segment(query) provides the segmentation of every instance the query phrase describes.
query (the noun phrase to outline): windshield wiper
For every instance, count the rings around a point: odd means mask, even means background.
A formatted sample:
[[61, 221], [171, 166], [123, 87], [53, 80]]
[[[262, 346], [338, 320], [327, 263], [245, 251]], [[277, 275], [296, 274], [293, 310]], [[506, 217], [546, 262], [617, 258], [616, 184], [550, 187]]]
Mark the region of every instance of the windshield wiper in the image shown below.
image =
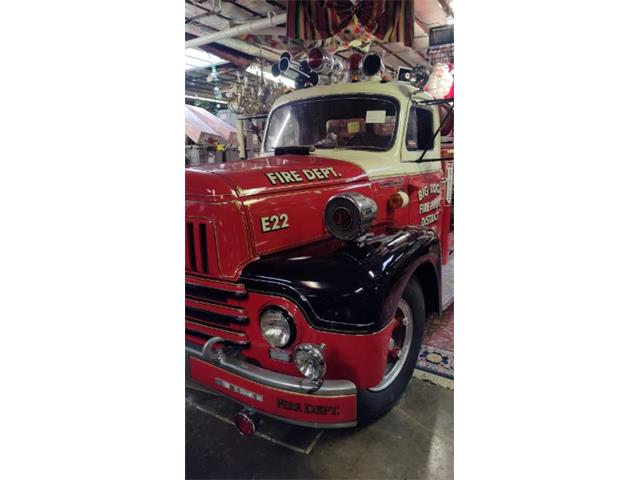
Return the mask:
[[355, 145], [350, 145], [342, 146], [326, 144], [316, 144], [312, 145], [316, 148], [321, 149], [353, 150], [356, 149], [368, 150], [385, 151], [389, 149], [386, 147], [373, 146]]
[[307, 155], [315, 150], [314, 146], [304, 145], [289, 145], [285, 146], [275, 147], [274, 152], [275, 155], [294, 154]]
[[314, 143], [313, 146], [317, 148], [337, 148], [338, 146], [338, 140], [336, 135], [332, 133], [328, 133], [326, 137]]
[[328, 144], [318, 143], [313, 145], [313, 147], [320, 149], [327, 149], [334, 148], [338, 148], [338, 146], [334, 144]]
[[350, 150], [357, 149], [368, 150], [385, 151], [389, 149], [385, 147], [374, 146], [354, 145], [350, 145], [352, 146], [348, 146], [340, 147], [341, 148]]

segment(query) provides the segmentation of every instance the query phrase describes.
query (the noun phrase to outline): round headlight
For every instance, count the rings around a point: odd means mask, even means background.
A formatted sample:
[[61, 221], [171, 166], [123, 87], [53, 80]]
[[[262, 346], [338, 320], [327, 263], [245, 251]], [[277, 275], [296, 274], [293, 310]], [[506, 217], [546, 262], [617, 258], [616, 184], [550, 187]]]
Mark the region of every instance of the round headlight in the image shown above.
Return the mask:
[[341, 240], [348, 241], [355, 239], [366, 233], [373, 222], [377, 212], [377, 206], [375, 201], [357, 192], [348, 192], [348, 193], [336, 195], [330, 199], [325, 208], [324, 217], [325, 223], [328, 230], [333, 236]]
[[277, 307], [269, 307], [261, 313], [260, 322], [261, 331], [264, 338], [268, 343], [275, 347], [283, 347], [289, 344], [293, 337], [293, 323], [290, 316], [283, 310]]
[[294, 362], [299, 371], [306, 377], [312, 380], [318, 380], [324, 376], [325, 370], [325, 362], [322, 347], [311, 344], [301, 344], [296, 350], [294, 357]]

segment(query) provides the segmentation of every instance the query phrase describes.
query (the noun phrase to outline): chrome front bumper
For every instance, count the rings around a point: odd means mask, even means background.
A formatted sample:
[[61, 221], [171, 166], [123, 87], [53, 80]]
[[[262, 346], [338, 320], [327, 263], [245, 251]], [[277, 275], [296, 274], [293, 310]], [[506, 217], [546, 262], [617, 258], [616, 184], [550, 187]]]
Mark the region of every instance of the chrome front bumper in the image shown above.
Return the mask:
[[[355, 396], [357, 392], [355, 384], [347, 380], [325, 380], [319, 389], [313, 385], [308, 380], [271, 371], [246, 362], [236, 355], [229, 354], [222, 356], [212, 356], [204, 353], [200, 346], [187, 342], [185, 347], [186, 363], [187, 386], [197, 385], [198, 389], [207, 391], [217, 395], [222, 395], [243, 405], [246, 403], [234, 398], [192, 379], [189, 369], [189, 357], [194, 357], [249, 381], [270, 388], [301, 395], [324, 398], [328, 401], [333, 397]], [[357, 422], [326, 423], [322, 422], [308, 422], [277, 415], [272, 412], [260, 411], [260, 413], [285, 422], [308, 427], [319, 428], [346, 428], [356, 426]]]
[[325, 380], [320, 388], [316, 390], [314, 386], [301, 379], [301, 378], [278, 373], [250, 364], [238, 358], [233, 357], [229, 355], [219, 359], [214, 359], [204, 355], [202, 350], [199, 346], [186, 342], [185, 352], [187, 356], [194, 356], [249, 380], [274, 388], [301, 394], [313, 393], [313, 395], [322, 396], [339, 396], [356, 394], [356, 387], [354, 383], [346, 380]]

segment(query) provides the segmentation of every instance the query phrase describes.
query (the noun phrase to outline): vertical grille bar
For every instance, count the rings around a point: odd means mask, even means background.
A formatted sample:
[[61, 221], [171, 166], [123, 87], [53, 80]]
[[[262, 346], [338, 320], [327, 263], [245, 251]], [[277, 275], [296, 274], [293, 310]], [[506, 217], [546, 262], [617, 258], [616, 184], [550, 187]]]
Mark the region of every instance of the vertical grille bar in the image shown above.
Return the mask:
[[193, 244], [192, 249], [194, 256], [195, 260], [194, 265], [194, 271], [199, 272], [203, 272], [202, 253], [200, 235], [200, 229], [195, 225], [193, 223], [191, 229], [193, 233]]
[[202, 266], [202, 272], [208, 275], [209, 271], [208, 264], [207, 230], [207, 224], [201, 223], [199, 225], [199, 229], [200, 243], [199, 247], [201, 252]]
[[192, 271], [197, 271], [197, 265], [195, 255], [194, 227], [193, 223], [189, 222], [186, 226], [186, 258], [187, 268]]
[[216, 251], [213, 226], [210, 221], [203, 219], [190, 219], [188, 218], [186, 222], [185, 243], [185, 267], [186, 271], [206, 275], [214, 275], [218, 270], [217, 266]]

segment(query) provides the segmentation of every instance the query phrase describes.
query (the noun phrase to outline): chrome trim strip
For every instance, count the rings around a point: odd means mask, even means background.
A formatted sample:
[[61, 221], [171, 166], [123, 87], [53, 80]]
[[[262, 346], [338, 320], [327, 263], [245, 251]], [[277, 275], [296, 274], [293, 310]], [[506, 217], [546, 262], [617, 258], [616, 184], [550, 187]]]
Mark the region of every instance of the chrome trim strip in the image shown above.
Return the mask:
[[214, 359], [205, 357], [201, 348], [197, 345], [186, 341], [185, 350], [187, 356], [192, 356], [247, 379], [266, 386], [301, 394], [312, 394], [316, 396], [339, 396], [356, 394], [356, 387], [354, 383], [347, 380], [325, 380], [319, 389], [309, 383], [303, 385], [304, 379], [271, 371], [248, 363], [229, 354]]
[[220, 280], [216, 280], [211, 278], [201, 277], [191, 274], [185, 274], [185, 283], [194, 286], [213, 290], [234, 296], [243, 297], [247, 294], [246, 288], [243, 284], [237, 283], [233, 283]]

